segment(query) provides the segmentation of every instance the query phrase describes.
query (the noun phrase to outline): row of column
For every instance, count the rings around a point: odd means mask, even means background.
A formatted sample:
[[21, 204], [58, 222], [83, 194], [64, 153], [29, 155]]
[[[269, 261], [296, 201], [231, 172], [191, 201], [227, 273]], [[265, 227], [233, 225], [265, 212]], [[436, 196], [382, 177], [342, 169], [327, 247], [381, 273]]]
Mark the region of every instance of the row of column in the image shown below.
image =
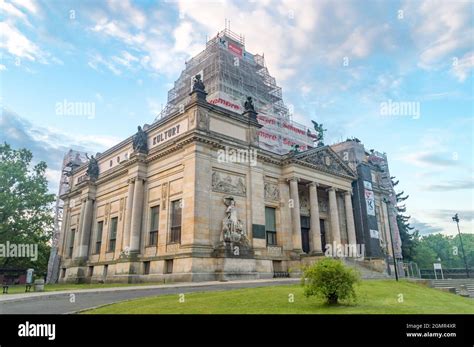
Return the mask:
[[[312, 251], [318, 253], [323, 251], [322, 249], [320, 223], [318, 197], [317, 188], [319, 183], [312, 182], [308, 184], [309, 189], [310, 211], [310, 235], [312, 247]], [[299, 179], [295, 177], [289, 180], [290, 186], [290, 197], [293, 202], [293, 207], [291, 212], [292, 222], [292, 236], [293, 246], [296, 251], [301, 252], [302, 248], [299, 195], [298, 188], [298, 183]], [[327, 189], [329, 198], [330, 228], [332, 239], [337, 244], [341, 244], [341, 236], [336, 194], [336, 188], [331, 187]], [[344, 191], [344, 201], [346, 213], [346, 220], [348, 236], [348, 243], [354, 245], [357, 243], [356, 238], [351, 196], [351, 191]]]
[[[123, 243], [124, 249], [128, 248], [131, 253], [139, 252], [140, 242], [140, 233], [141, 229], [144, 194], [144, 179], [140, 178], [132, 178], [128, 180], [129, 185], [128, 187], [127, 204], [125, 214], [125, 224], [123, 234]], [[92, 224], [94, 205], [94, 199], [87, 197], [82, 200], [78, 231], [78, 238], [75, 242], [74, 258], [84, 258], [88, 257], [90, 240], [92, 229]]]

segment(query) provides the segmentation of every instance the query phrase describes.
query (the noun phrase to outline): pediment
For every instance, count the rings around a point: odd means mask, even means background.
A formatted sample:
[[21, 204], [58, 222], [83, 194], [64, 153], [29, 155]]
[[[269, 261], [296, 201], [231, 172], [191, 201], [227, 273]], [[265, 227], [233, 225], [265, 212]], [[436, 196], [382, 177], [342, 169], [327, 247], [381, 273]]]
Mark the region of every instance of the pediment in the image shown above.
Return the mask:
[[316, 167], [322, 171], [328, 172], [336, 175], [340, 175], [354, 179], [358, 178], [356, 174], [343, 160], [343, 159], [328, 146], [319, 147], [310, 149], [306, 151], [299, 153], [289, 158], [291, 162], [299, 163], [304, 164], [308, 164]]

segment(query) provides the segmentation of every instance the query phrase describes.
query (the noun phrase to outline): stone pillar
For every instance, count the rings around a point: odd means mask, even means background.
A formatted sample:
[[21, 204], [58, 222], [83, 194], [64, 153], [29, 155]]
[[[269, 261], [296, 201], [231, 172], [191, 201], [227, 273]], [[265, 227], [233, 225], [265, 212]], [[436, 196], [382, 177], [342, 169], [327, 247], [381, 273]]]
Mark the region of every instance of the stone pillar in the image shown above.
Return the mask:
[[144, 191], [144, 179], [137, 178], [135, 182], [134, 188], [132, 214], [131, 221], [130, 244], [130, 251], [135, 253], [139, 252], [140, 243], [141, 227], [143, 207]]
[[352, 204], [351, 197], [351, 191], [346, 191], [344, 194], [345, 207], [346, 215], [346, 221], [348, 237], [348, 242], [350, 245], [354, 245], [357, 243], [356, 236], [354, 220]]
[[292, 232], [293, 250], [299, 253], [302, 253], [301, 225], [300, 216], [300, 208], [298, 188], [298, 178], [290, 178], [290, 197], [293, 202], [293, 207], [291, 208], [292, 224]]
[[80, 239], [79, 248], [77, 253], [77, 257], [82, 258], [87, 258], [89, 249], [89, 244], [92, 224], [93, 204], [94, 201], [90, 198], [88, 196], [85, 200], [84, 217], [82, 223], [80, 234]]
[[[85, 200], [81, 201], [81, 209], [79, 217], [79, 221], [76, 229], [74, 238], [73, 251], [72, 258], [76, 258], [79, 257], [79, 253], [80, 243], [83, 227], [84, 216], [85, 210]], [[70, 241], [70, 237], [68, 241], [69, 243]], [[67, 246], [70, 247], [70, 245]]]
[[310, 213], [311, 240], [312, 250], [310, 250], [314, 253], [318, 253], [322, 252], [321, 236], [320, 225], [319, 208], [318, 201], [317, 188], [318, 184], [314, 182], [309, 184]]
[[330, 218], [331, 230], [332, 242], [336, 242], [336, 244], [340, 244], [341, 242], [340, 227], [339, 223], [337, 203], [336, 194], [336, 189], [334, 188], [329, 188], [328, 190], [329, 200]]
[[133, 205], [133, 199], [135, 184], [135, 179], [133, 178], [128, 180], [129, 186], [128, 185], [127, 202], [125, 216], [125, 220], [123, 236], [122, 249], [125, 249], [126, 247], [130, 248], [130, 240], [131, 224]]

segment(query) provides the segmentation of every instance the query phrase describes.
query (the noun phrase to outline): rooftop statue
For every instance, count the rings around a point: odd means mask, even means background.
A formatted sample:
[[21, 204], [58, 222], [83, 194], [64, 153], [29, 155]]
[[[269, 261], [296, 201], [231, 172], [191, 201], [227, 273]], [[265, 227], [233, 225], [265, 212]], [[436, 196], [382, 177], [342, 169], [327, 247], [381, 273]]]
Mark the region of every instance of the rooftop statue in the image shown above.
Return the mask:
[[192, 92], [197, 91], [205, 92], [205, 87], [203, 81], [201, 80], [201, 76], [202, 75], [198, 74], [194, 77], [193, 84]]
[[133, 140], [132, 143], [134, 151], [141, 153], [148, 153], [148, 146], [147, 137], [146, 133], [142, 130], [141, 126], [137, 126], [137, 133], [133, 136]]
[[253, 103], [252, 97], [248, 96], [247, 99], [244, 104], [244, 108], [245, 112], [246, 112], [250, 111], [255, 112], [255, 109]]
[[324, 146], [324, 141], [323, 143], [324, 137], [324, 132], [328, 130], [326, 129], [325, 128], [324, 130], [322, 122], [320, 125], [319, 123], [312, 120], [312, 122], [314, 126], [314, 130], [315, 130], [317, 134], [317, 138], [313, 141], [318, 141], [318, 146]]
[[88, 166], [88, 170], [87, 168], [86, 175], [90, 177], [89, 178], [94, 180], [98, 178], [99, 172], [99, 167], [97, 159], [92, 155], [89, 159], [89, 157], [86, 152], [86, 156], [89, 161]]

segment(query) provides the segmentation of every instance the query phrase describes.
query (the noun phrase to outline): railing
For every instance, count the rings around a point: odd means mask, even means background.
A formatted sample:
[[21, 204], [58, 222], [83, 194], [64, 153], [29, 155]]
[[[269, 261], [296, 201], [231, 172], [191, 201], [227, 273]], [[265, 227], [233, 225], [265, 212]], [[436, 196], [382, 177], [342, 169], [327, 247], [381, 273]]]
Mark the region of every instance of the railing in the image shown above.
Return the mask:
[[273, 278], [289, 278], [289, 272], [285, 271], [275, 271], [273, 275]]
[[[442, 279], [442, 277], [445, 279], [463, 279], [467, 278], [466, 268], [442, 268], [443, 276], [440, 270], [436, 270], [436, 276], [434, 269], [420, 269], [420, 274], [421, 278], [428, 279]], [[469, 277], [474, 279], [474, 269], [469, 268]]]

